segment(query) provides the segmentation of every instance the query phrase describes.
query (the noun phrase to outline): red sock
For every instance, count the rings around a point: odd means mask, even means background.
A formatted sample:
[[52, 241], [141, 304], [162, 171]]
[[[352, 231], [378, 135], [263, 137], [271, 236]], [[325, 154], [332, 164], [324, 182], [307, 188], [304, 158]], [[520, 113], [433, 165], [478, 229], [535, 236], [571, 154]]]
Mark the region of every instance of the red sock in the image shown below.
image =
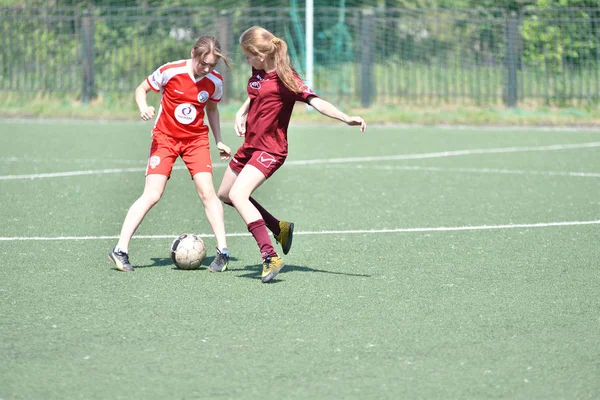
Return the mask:
[[251, 203], [255, 206], [263, 218], [267, 227], [272, 233], [276, 235], [276, 236], [280, 234], [279, 221], [259, 204], [256, 200], [251, 197], [249, 199]]
[[254, 221], [248, 224], [248, 231], [252, 234], [256, 241], [260, 250], [263, 259], [268, 256], [278, 256], [274, 249], [271, 242], [264, 220], [260, 219], [261, 220]]

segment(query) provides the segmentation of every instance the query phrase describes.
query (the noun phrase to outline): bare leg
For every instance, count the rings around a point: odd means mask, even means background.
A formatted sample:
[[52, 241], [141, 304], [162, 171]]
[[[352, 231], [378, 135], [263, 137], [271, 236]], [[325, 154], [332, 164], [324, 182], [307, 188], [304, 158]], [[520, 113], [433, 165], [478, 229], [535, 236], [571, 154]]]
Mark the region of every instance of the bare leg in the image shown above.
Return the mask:
[[234, 205], [246, 224], [262, 219], [260, 212], [258, 210], [249, 199], [252, 192], [266, 181], [265, 176], [256, 168], [250, 165], [246, 165], [239, 174], [230, 188], [228, 197]]
[[135, 232], [146, 215], [149, 211], [160, 199], [166, 186], [167, 181], [167, 177], [163, 175], [152, 174], [147, 176], [143, 193], [132, 205], [129, 209], [124, 220], [117, 246], [122, 249], [128, 249], [129, 243]]
[[233, 205], [229, 196], [230, 191], [237, 178], [238, 175], [228, 166], [222, 179], [222, 181], [218, 190], [218, 196], [221, 201], [230, 205]]
[[265, 176], [256, 168], [250, 165], [246, 165], [242, 170], [237, 177], [232, 170], [228, 168], [223, 179], [219, 192], [219, 197], [224, 201], [230, 201], [234, 206], [246, 224], [257, 244], [263, 260], [262, 282], [267, 282], [273, 279], [279, 272], [284, 265], [283, 261], [277, 254], [272, 245], [265, 223], [259, 211], [250, 200], [250, 196], [256, 188], [263, 184], [266, 180]]
[[213, 231], [217, 242], [217, 247], [221, 250], [227, 247], [226, 236], [225, 231], [223, 206], [215, 192], [211, 173], [206, 172], [202, 172], [194, 175], [193, 179], [199, 196], [204, 206], [206, 216]]
[[[220, 187], [219, 190], [219, 198], [227, 205], [235, 207], [229, 197], [229, 193], [237, 178], [237, 174], [228, 167]], [[265, 221], [268, 228], [274, 235], [279, 235], [280, 231], [279, 224], [279, 220], [272, 215], [253, 198], [250, 195], [249, 200], [257, 209]]]

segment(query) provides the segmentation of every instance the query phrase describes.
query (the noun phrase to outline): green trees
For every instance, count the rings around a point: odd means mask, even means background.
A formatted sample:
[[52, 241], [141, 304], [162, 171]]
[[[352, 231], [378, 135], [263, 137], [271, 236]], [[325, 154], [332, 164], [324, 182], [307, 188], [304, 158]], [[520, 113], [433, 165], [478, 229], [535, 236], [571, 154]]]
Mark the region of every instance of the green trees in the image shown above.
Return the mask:
[[[317, 79], [321, 71], [337, 68], [328, 83], [340, 94], [360, 90], [356, 88], [357, 77], [369, 62], [389, 74], [388, 85], [377, 90], [391, 99], [411, 92], [407, 88], [416, 84], [415, 95], [493, 99], [505, 96], [506, 87], [541, 97], [549, 93], [562, 99], [597, 99], [600, 92], [600, 10], [598, 0], [315, 0], [314, 60]], [[297, 67], [303, 70], [304, 32], [304, 0], [205, 0], [200, 3], [195, 0], [0, 0], [0, 7], [13, 6], [0, 11], [0, 34], [3, 50], [0, 56], [0, 68], [4, 73], [0, 90], [22, 89], [61, 92], [80, 91], [83, 81], [102, 92], [117, 92], [130, 90], [151, 70], [166, 60], [184, 57], [192, 40], [200, 33], [217, 34], [227, 38], [228, 53], [236, 58], [236, 37], [251, 24], [260, 24], [285, 37]], [[247, 12], [250, 6], [261, 8]], [[89, 27], [82, 22], [88, 18]]]

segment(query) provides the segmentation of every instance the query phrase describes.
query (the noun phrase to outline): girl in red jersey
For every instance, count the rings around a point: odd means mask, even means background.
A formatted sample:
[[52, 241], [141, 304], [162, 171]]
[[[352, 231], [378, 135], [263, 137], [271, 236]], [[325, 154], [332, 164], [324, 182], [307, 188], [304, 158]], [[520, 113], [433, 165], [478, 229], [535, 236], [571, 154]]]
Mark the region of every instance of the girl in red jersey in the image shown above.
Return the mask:
[[135, 99], [140, 111], [142, 121], [148, 121], [155, 116], [155, 107], [147, 105], [147, 94], [150, 90], [162, 93], [160, 106], [155, 124], [152, 130], [152, 141], [147, 165], [144, 191], [127, 212], [116, 247], [109, 254], [109, 258], [119, 270], [128, 272], [134, 270], [129, 261], [128, 248], [130, 240], [145, 216], [162, 196], [176, 159], [180, 156], [188, 169], [204, 207], [206, 216], [214, 233], [217, 243], [217, 255], [209, 268], [220, 271], [226, 269], [229, 258], [227, 247], [224, 223], [223, 207], [215, 192], [212, 177], [212, 163], [210, 155], [209, 128], [205, 122], [205, 112], [222, 160], [230, 159], [231, 149], [221, 141], [220, 119], [217, 103], [221, 100], [223, 93], [222, 77], [214, 69], [221, 58], [228, 67], [230, 62], [222, 54], [219, 42], [213, 36], [201, 36], [191, 50], [191, 58], [164, 64], [144, 80], [135, 90]]
[[235, 129], [238, 136], [244, 136], [244, 142], [233, 157], [225, 173], [217, 195], [224, 202], [235, 207], [247, 225], [249, 231], [257, 242], [263, 261], [262, 282], [268, 282], [276, 276], [284, 265], [283, 261], [273, 247], [267, 229], [271, 230], [282, 247], [284, 254], [288, 252], [292, 243], [293, 223], [277, 220], [250, 196], [260, 186], [278, 169], [283, 165], [288, 154], [287, 131], [294, 105], [297, 100], [309, 104], [323, 115], [339, 120], [349, 125], [359, 126], [362, 132], [366, 127], [365, 121], [359, 116], [350, 117], [328, 102], [319, 98], [299, 77], [290, 63], [286, 43], [262, 27], [254, 26], [245, 31], [241, 36], [239, 42], [248, 62], [252, 67], [252, 73], [247, 86], [248, 97], [236, 114]]

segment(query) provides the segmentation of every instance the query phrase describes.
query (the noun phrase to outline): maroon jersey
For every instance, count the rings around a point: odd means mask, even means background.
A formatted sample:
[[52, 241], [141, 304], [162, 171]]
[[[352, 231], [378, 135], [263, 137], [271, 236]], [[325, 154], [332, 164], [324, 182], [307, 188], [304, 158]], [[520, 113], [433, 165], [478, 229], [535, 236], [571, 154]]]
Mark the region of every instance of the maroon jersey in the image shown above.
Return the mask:
[[276, 71], [266, 73], [262, 70], [253, 70], [253, 74], [248, 83], [247, 90], [250, 101], [249, 110], [246, 121], [246, 130], [244, 143], [241, 150], [262, 150], [274, 155], [286, 157], [288, 153], [287, 131], [295, 102], [299, 101], [307, 103], [310, 97], [318, 97], [315, 93], [297, 77], [298, 85], [303, 91], [297, 94], [287, 88], [277, 75]]

